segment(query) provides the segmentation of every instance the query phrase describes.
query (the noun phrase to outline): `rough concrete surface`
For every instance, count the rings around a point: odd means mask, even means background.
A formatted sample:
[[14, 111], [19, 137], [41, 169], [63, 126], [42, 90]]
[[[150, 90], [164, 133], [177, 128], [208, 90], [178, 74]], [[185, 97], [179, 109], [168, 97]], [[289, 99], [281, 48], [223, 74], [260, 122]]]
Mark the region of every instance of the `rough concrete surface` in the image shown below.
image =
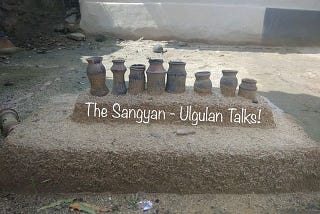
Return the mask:
[[320, 187], [320, 154], [320, 149], [317, 144], [306, 136], [301, 128], [283, 114], [274, 112], [277, 128], [271, 129], [199, 126], [192, 129], [197, 133], [191, 136], [176, 136], [174, 131], [186, 127], [179, 125], [170, 125], [104, 124], [82, 124], [70, 121], [70, 117], [75, 100], [74, 96], [64, 96], [57, 97], [40, 112], [26, 120], [7, 138], [1, 150], [0, 160], [3, 164], [0, 168], [3, 173], [0, 177], [0, 187], [5, 190], [32, 191], [31, 179], [40, 191], [67, 192], [81, 191], [107, 191], [125, 193], [141, 191], [150, 192], [193, 193], [245, 193], [258, 192], [262, 193], [316, 190]]

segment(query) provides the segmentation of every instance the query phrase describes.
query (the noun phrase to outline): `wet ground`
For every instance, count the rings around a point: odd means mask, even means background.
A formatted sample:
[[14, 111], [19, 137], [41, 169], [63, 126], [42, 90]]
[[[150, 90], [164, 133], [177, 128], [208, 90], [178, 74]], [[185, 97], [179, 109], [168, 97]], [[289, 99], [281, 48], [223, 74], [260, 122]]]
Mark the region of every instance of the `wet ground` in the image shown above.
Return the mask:
[[[104, 63], [107, 69], [107, 85], [111, 88], [112, 75], [108, 68], [111, 67], [111, 60], [120, 56], [127, 60], [127, 66], [134, 63], [142, 63], [147, 64], [147, 57], [161, 57], [167, 62], [171, 60], [182, 60], [187, 62], [187, 85], [193, 86], [195, 71], [208, 70], [213, 72], [211, 77], [214, 87], [218, 87], [222, 69], [234, 69], [239, 71], [238, 78], [252, 77], [258, 80], [259, 93], [266, 97], [294, 118], [305, 130], [310, 137], [320, 142], [320, 48], [272, 47], [252, 47], [220, 46], [201, 44], [190, 44], [172, 41], [159, 43], [164, 45], [167, 52], [163, 54], [156, 54], [152, 52], [152, 46], [160, 42], [142, 40], [136, 41], [123, 41], [110, 38], [106, 42], [99, 43], [90, 37], [87, 41], [68, 46], [52, 49], [43, 54], [39, 54], [36, 50], [22, 52], [8, 58], [4, 57], [0, 58], [0, 107], [16, 108], [23, 120], [42, 107], [45, 103], [49, 102], [49, 98], [59, 94], [70, 93], [76, 94], [88, 88], [89, 84], [86, 75], [86, 57], [96, 55], [104, 55]], [[159, 213], [298, 213], [304, 210], [320, 210], [319, 205], [320, 198], [318, 193], [310, 193], [308, 194], [269, 195], [195, 195], [189, 196], [167, 195], [145, 195], [150, 200], [160, 199]], [[0, 213], [2, 208], [4, 213], [34, 213], [37, 208], [56, 199], [66, 198], [66, 195], [19, 195], [3, 193], [0, 199]], [[123, 213], [133, 213], [132, 209], [127, 209], [127, 201], [124, 195], [104, 195], [89, 194], [80, 196], [89, 200], [105, 206], [110, 205], [109, 196], [122, 206], [119, 210]], [[68, 209], [51, 209], [43, 213], [69, 213]], [[156, 208], [149, 213], [157, 213]]]

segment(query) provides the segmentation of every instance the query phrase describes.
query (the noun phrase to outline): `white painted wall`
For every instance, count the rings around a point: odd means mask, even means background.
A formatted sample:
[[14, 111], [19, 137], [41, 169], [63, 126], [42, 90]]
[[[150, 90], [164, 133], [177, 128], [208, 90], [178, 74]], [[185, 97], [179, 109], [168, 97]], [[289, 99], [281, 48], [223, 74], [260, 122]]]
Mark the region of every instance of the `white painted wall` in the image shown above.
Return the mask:
[[304, 9], [309, 10], [320, 10], [320, 0], [218, 0], [201, 0], [197, 1], [185, 0], [161, 0], [157, 1], [153, 0], [115, 0], [111, 1], [105, 0], [80, 0], [81, 13], [82, 17], [80, 25], [86, 32], [91, 34], [104, 33], [112, 34], [120, 37], [134, 39], [142, 37], [155, 40], [170, 39], [204, 41], [224, 43], [260, 43], [263, 27], [264, 15], [266, 7], [277, 8]]

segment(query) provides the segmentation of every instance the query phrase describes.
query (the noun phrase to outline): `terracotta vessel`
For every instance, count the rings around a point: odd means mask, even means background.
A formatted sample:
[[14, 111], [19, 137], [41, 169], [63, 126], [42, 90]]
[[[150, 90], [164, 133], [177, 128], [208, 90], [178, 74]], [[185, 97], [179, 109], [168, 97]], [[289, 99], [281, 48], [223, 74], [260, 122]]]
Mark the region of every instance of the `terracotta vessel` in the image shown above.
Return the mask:
[[211, 73], [207, 71], [202, 71], [204, 72], [199, 72], [195, 73], [196, 81], [195, 79], [194, 87], [194, 91], [198, 93], [199, 94], [204, 95], [211, 94], [212, 92], [212, 83], [210, 79], [210, 77]]
[[256, 100], [257, 85], [256, 87], [256, 85], [257, 81], [253, 79], [245, 78], [246, 79], [242, 79], [242, 81], [239, 87], [239, 90], [238, 95], [248, 99], [255, 100]]
[[0, 127], [4, 136], [8, 136], [9, 133], [18, 125], [20, 121], [18, 113], [15, 110], [11, 109], [2, 109], [4, 110], [0, 110]]
[[146, 80], [145, 74], [145, 70], [146, 66], [142, 64], [135, 64], [130, 67], [129, 82], [128, 93], [135, 95], [141, 93], [145, 90], [145, 78]]
[[107, 87], [105, 83], [106, 77], [106, 70], [103, 64], [102, 63], [102, 57], [93, 57], [86, 59], [88, 63], [87, 71], [87, 75], [91, 85], [90, 93], [94, 96], [99, 96], [99, 97], [107, 95], [109, 93], [109, 89]]
[[165, 92], [165, 79], [166, 71], [163, 66], [163, 60], [161, 59], [149, 59], [149, 67], [147, 70], [147, 92], [150, 94], [155, 95], [159, 95]]
[[220, 80], [220, 89], [222, 94], [226, 97], [234, 97], [235, 95], [236, 89], [238, 85], [238, 80], [236, 76], [238, 72], [239, 71], [231, 70], [222, 70], [223, 75], [221, 79]]
[[122, 95], [126, 94], [127, 90], [125, 82], [124, 75], [127, 69], [125, 65], [124, 66], [125, 60], [121, 59], [115, 59], [117, 60], [112, 60], [113, 64], [111, 68], [111, 70], [113, 74], [113, 84], [112, 93], [115, 95]]
[[185, 92], [186, 77], [187, 73], [185, 68], [186, 64], [185, 62], [175, 61], [170, 61], [169, 64], [169, 68], [167, 74], [167, 80], [166, 87], [166, 91], [170, 93], [181, 93]]

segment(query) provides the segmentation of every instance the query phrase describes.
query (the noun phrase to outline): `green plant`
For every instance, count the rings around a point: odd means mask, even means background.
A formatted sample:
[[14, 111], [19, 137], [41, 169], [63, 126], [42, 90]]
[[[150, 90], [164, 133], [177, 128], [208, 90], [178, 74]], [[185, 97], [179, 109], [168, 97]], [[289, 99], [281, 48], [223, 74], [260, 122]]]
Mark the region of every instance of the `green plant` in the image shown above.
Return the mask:
[[127, 199], [128, 207], [130, 209], [136, 210], [138, 208], [139, 198], [140, 198], [138, 193], [134, 194], [133, 193], [129, 199]]

